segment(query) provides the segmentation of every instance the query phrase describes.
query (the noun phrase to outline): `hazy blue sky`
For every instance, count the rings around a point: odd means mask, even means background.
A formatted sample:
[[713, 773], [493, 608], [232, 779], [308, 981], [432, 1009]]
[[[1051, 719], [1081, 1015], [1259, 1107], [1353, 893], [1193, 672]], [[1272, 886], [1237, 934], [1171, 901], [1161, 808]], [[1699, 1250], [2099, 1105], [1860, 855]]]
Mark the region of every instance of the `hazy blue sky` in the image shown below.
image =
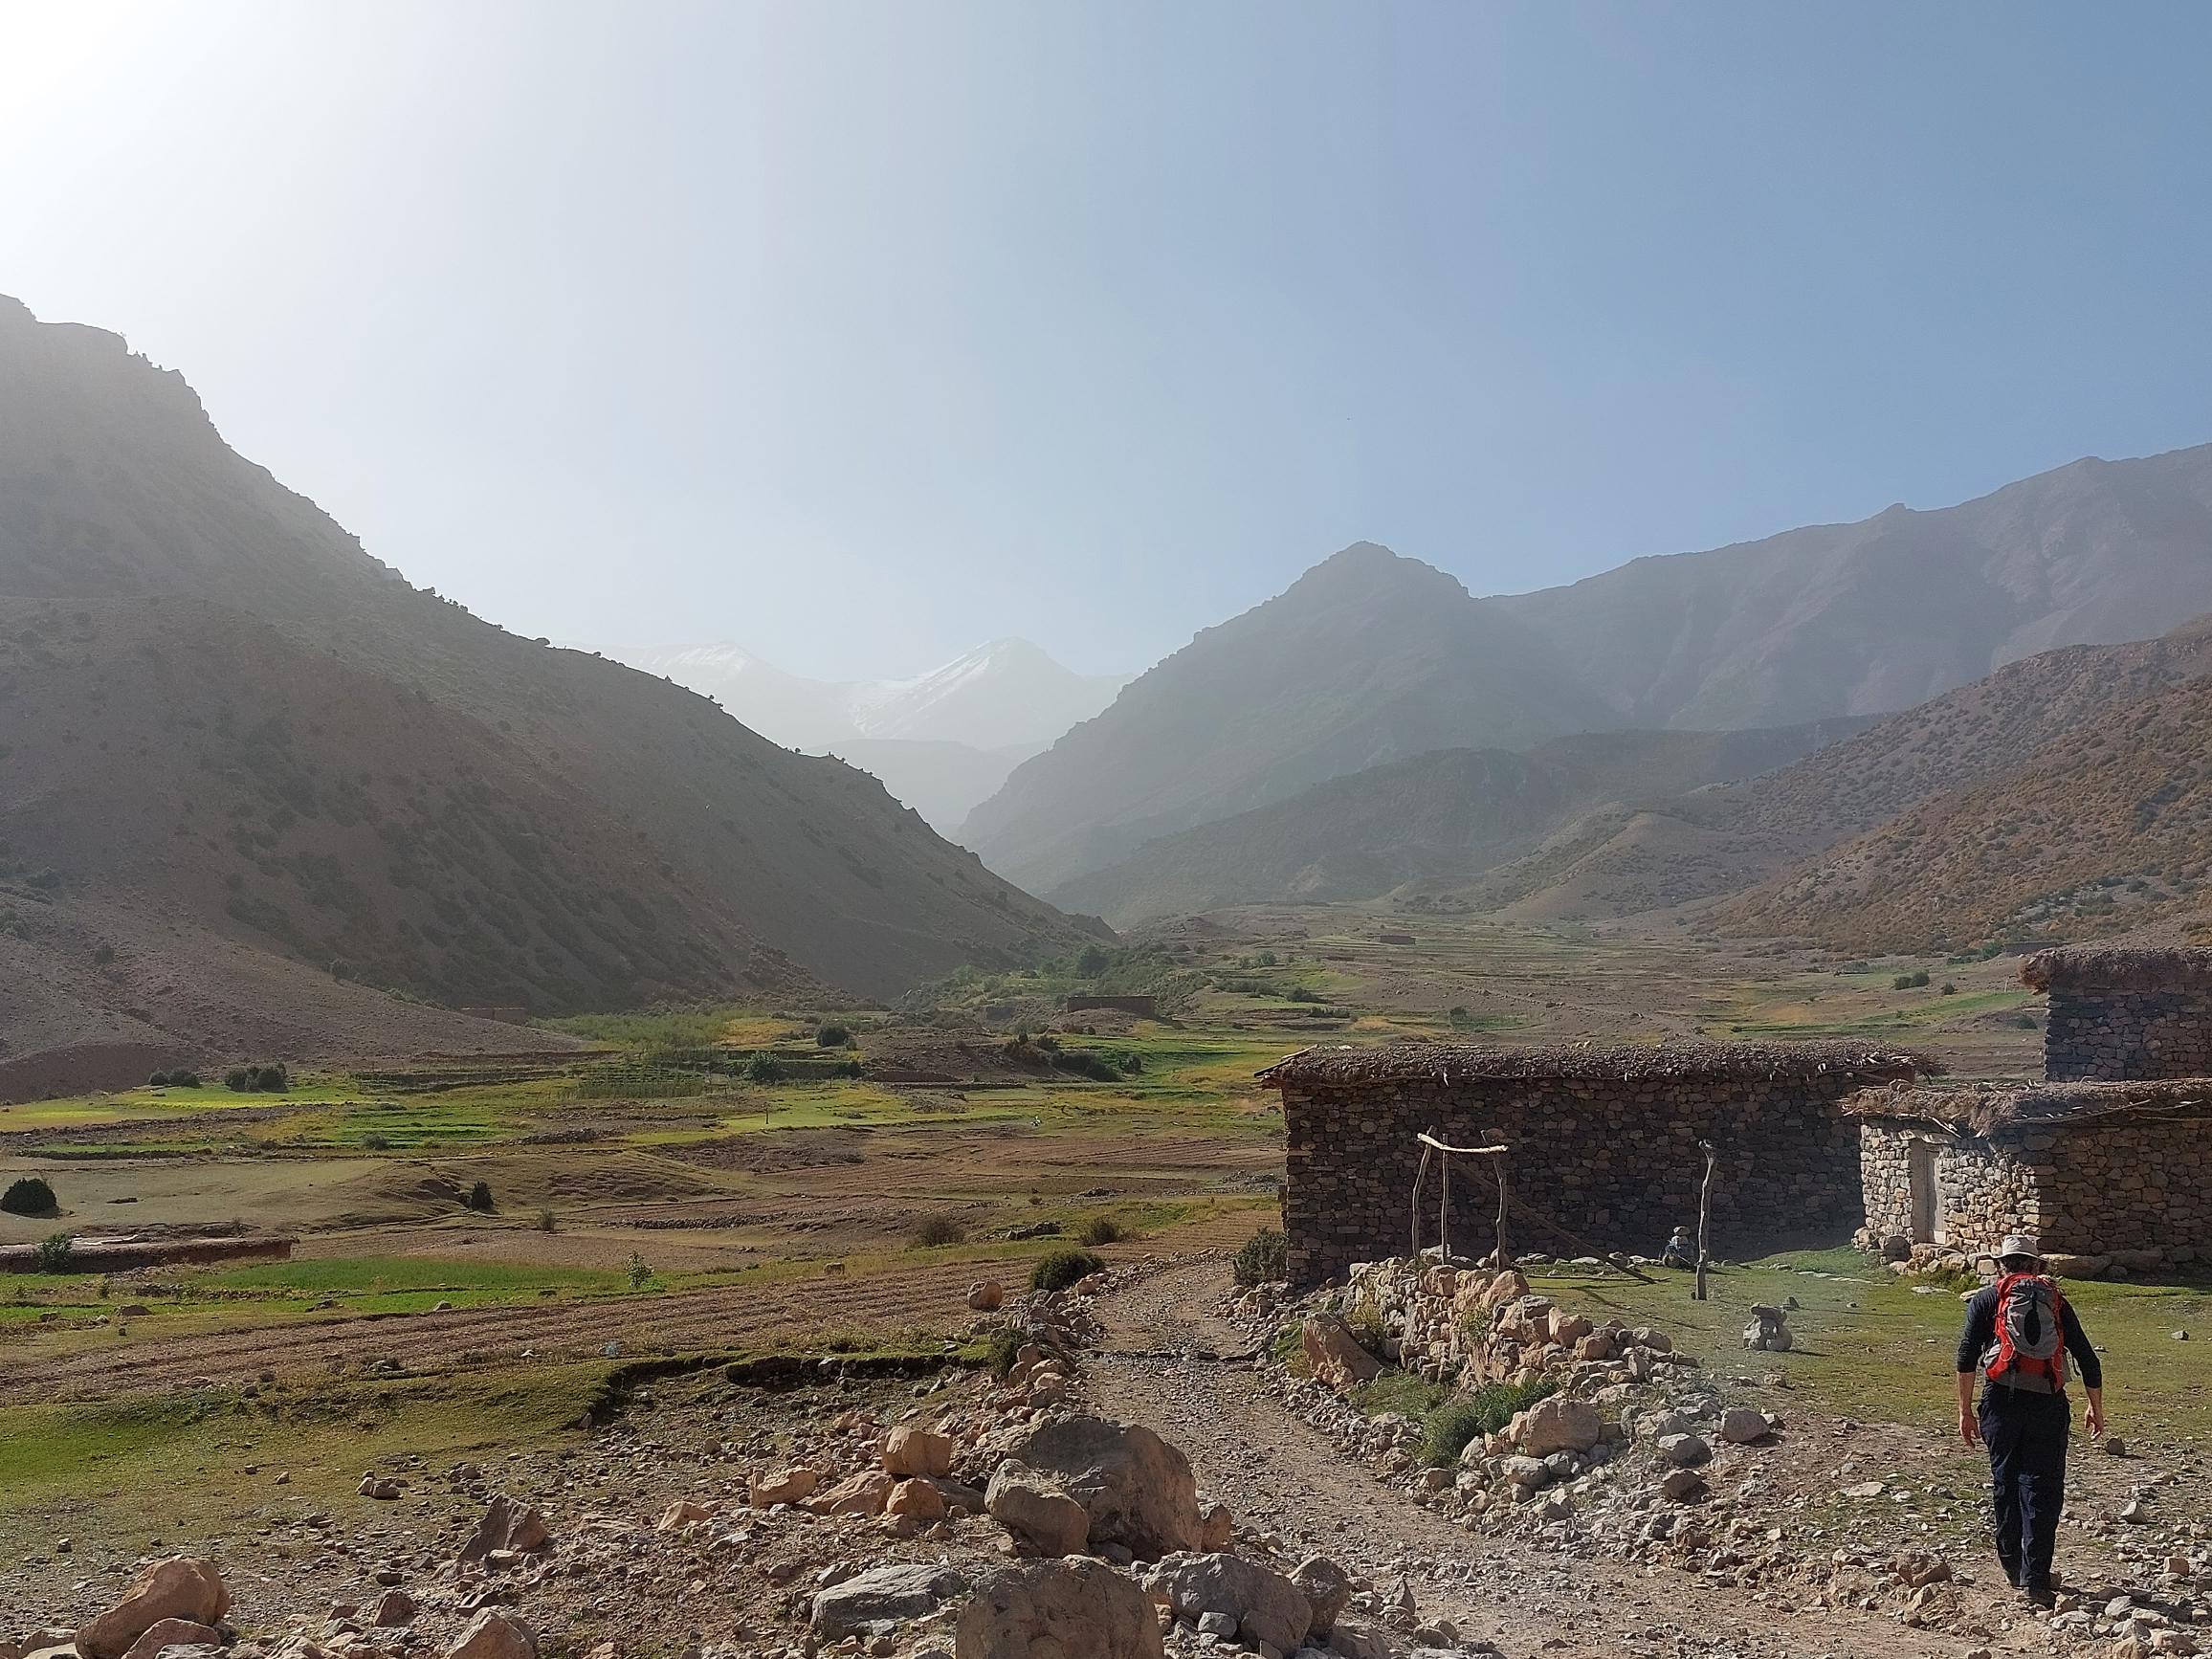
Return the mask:
[[1022, 632], [1086, 671], [1141, 666], [1352, 539], [1380, 539], [1492, 591], [1548, 586], [1625, 561], [1910, 503], [1937, 506], [2085, 453], [2130, 454], [2212, 440], [2212, 8], [2037, 6], [1047, 4], [175, 4], [146, 9], [0, 1], [0, 284], [47, 317], [105, 324], [193, 381], [232, 443], [328, 507], [386, 560], [517, 630], [598, 642], [732, 638], [806, 673], [912, 672], [987, 636]]

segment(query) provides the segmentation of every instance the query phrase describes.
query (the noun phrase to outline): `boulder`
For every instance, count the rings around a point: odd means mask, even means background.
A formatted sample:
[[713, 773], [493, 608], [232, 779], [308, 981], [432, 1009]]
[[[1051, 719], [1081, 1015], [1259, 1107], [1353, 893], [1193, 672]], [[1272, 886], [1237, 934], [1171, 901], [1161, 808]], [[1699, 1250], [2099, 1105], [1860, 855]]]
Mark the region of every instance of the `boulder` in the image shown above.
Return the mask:
[[86, 1659], [122, 1659], [139, 1639], [164, 1620], [182, 1620], [211, 1626], [230, 1609], [230, 1596], [212, 1560], [176, 1556], [149, 1563], [138, 1572], [122, 1601], [79, 1628], [76, 1636], [77, 1651]]
[[886, 1515], [906, 1516], [924, 1524], [944, 1518], [948, 1507], [944, 1497], [930, 1478], [917, 1477], [900, 1481], [891, 1489], [885, 1506]]
[[960, 1616], [955, 1634], [954, 1659], [1161, 1659], [1164, 1650], [1158, 1621], [1143, 1590], [1103, 1561], [1086, 1557], [1073, 1559], [1025, 1561], [998, 1570], [982, 1583]]
[[187, 1619], [169, 1618], [161, 1621], [144, 1632], [129, 1649], [124, 1659], [156, 1659], [168, 1647], [201, 1646], [222, 1647], [224, 1642], [222, 1634], [210, 1626]]
[[896, 1481], [895, 1477], [879, 1469], [862, 1471], [807, 1500], [805, 1507], [816, 1514], [869, 1516], [882, 1514]]
[[1690, 1502], [1704, 1497], [1709, 1491], [1706, 1479], [1693, 1469], [1678, 1467], [1670, 1470], [1662, 1481], [1660, 1490], [1666, 1498], [1678, 1502]]
[[1306, 1597], [1311, 1614], [1310, 1635], [1326, 1637], [1349, 1602], [1352, 1592], [1351, 1578], [1339, 1565], [1326, 1558], [1316, 1556], [1304, 1559], [1292, 1571], [1291, 1581]]
[[899, 1626], [927, 1615], [967, 1589], [967, 1581], [958, 1570], [941, 1564], [921, 1563], [876, 1567], [820, 1591], [813, 1599], [811, 1617], [813, 1632], [821, 1641], [836, 1641], [854, 1636], [891, 1635]]
[[488, 1607], [478, 1612], [454, 1645], [447, 1651], [447, 1659], [537, 1659], [538, 1646], [533, 1630], [520, 1616], [505, 1608]]
[[1082, 1553], [1088, 1544], [1090, 1518], [1082, 1505], [1051, 1485], [1046, 1477], [1018, 1461], [1007, 1461], [995, 1471], [985, 1493], [984, 1510], [1010, 1532], [1016, 1540], [1040, 1556], [1058, 1557]]
[[1735, 1406], [1728, 1409], [1722, 1417], [1719, 1427], [1720, 1437], [1734, 1444], [1748, 1445], [1770, 1436], [1774, 1431], [1774, 1424], [1765, 1413], [1750, 1407]]
[[1090, 1545], [1120, 1544], [1139, 1559], [1154, 1559], [1178, 1550], [1193, 1550], [1204, 1536], [1194, 1478], [1185, 1455], [1150, 1429], [1093, 1417], [1069, 1417], [1040, 1427], [1015, 1452], [1018, 1460], [1051, 1478], [1051, 1483], [1080, 1505], [1088, 1515]]
[[1234, 1534], [1234, 1515], [1225, 1503], [1215, 1502], [1202, 1508], [1198, 1549], [1204, 1553], [1216, 1553], [1228, 1547]]
[[371, 1623], [375, 1627], [387, 1629], [400, 1628], [411, 1625], [418, 1612], [416, 1602], [404, 1590], [394, 1588], [387, 1591], [372, 1610]]
[[947, 1436], [915, 1425], [901, 1425], [893, 1428], [884, 1443], [881, 1455], [882, 1467], [892, 1474], [904, 1478], [918, 1476], [942, 1477], [950, 1472], [955, 1449], [953, 1441]]
[[969, 1286], [966, 1299], [967, 1305], [971, 1310], [981, 1312], [995, 1312], [1003, 1305], [1005, 1294], [1004, 1286], [995, 1280], [985, 1279]]
[[1656, 1449], [1662, 1457], [1678, 1468], [1694, 1468], [1710, 1461], [1712, 1453], [1709, 1444], [1700, 1436], [1693, 1433], [1682, 1432], [1662, 1436], [1656, 1443]]
[[712, 1510], [694, 1500], [684, 1499], [673, 1502], [660, 1514], [654, 1524], [654, 1531], [658, 1533], [679, 1532], [688, 1527], [702, 1523], [712, 1518]]
[[1554, 1307], [1549, 1313], [1546, 1334], [1550, 1341], [1570, 1346], [1593, 1333], [1594, 1325], [1588, 1317]]
[[1152, 1600], [1169, 1608], [1177, 1617], [1195, 1623], [1205, 1613], [1224, 1613], [1234, 1619], [1241, 1639], [1289, 1652], [1300, 1646], [1312, 1626], [1313, 1606], [1304, 1591], [1289, 1578], [1242, 1558], [1226, 1554], [1180, 1554], [1165, 1558], [1142, 1579]]
[[541, 1513], [532, 1505], [519, 1505], [502, 1493], [493, 1497], [474, 1535], [463, 1547], [458, 1558], [465, 1561], [480, 1561], [496, 1550], [529, 1554], [544, 1548], [550, 1540], [550, 1532]]
[[1542, 1458], [1563, 1450], [1585, 1452], [1598, 1444], [1604, 1433], [1604, 1422], [1597, 1408], [1587, 1403], [1555, 1395], [1540, 1401], [1515, 1417], [1508, 1431], [1513, 1442], [1531, 1457]]
[[1381, 1362], [1360, 1346], [1342, 1316], [1326, 1310], [1308, 1317], [1301, 1332], [1301, 1349], [1315, 1380], [1339, 1393], [1374, 1379], [1382, 1370]]
[[767, 1508], [779, 1503], [795, 1503], [808, 1496], [818, 1485], [818, 1473], [809, 1466], [795, 1466], [787, 1469], [766, 1471], [748, 1480], [748, 1502], [754, 1508]]

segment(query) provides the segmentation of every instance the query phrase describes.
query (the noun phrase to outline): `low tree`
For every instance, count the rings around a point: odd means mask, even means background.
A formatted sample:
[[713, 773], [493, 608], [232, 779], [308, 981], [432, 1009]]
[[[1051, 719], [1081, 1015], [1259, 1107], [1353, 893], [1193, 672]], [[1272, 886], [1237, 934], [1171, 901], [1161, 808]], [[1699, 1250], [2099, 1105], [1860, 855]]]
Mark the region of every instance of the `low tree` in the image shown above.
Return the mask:
[[0, 1211], [30, 1217], [51, 1216], [58, 1212], [57, 1198], [48, 1182], [39, 1176], [20, 1178], [11, 1183], [0, 1196]]

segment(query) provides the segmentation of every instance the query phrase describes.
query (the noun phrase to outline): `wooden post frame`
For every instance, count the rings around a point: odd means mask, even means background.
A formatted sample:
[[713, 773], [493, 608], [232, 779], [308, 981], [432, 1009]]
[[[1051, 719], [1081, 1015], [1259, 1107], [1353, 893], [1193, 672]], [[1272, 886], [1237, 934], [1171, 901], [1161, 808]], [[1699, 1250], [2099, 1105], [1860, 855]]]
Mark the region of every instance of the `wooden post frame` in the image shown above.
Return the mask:
[[1705, 1157], [1705, 1168], [1700, 1189], [1694, 1299], [1701, 1301], [1708, 1299], [1707, 1272], [1709, 1257], [1708, 1246], [1711, 1193], [1717, 1161], [1716, 1151], [1712, 1140], [1700, 1140], [1698, 1144]]
[[[1450, 1259], [1449, 1226], [1451, 1157], [1497, 1158], [1500, 1172], [1509, 1149], [1502, 1145], [1475, 1147], [1450, 1145], [1436, 1138], [1432, 1132], [1423, 1131], [1417, 1138], [1423, 1148], [1421, 1161], [1417, 1170], [1413, 1205], [1413, 1257], [1419, 1257], [1419, 1206], [1424, 1178], [1432, 1156], [1439, 1161], [1441, 1175], [1441, 1189], [1439, 1222], [1440, 1247], [1444, 1259]], [[1505, 1220], [1502, 1197], [1498, 1227], [1501, 1262], [1503, 1258]], [[1497, 1179], [1503, 1193], [1502, 1172]]]

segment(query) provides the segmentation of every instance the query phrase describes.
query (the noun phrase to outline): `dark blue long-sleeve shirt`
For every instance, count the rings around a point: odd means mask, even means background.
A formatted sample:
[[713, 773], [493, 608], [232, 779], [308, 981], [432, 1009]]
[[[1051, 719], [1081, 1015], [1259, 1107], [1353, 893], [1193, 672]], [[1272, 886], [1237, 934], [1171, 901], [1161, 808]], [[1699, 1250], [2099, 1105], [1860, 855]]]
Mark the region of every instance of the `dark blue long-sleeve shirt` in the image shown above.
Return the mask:
[[[1957, 1370], [1962, 1374], [1979, 1371], [1983, 1356], [1996, 1339], [1998, 1294], [1995, 1285], [1975, 1294], [1966, 1304], [1965, 1325], [1957, 1351]], [[2086, 1336], [2071, 1302], [2062, 1298], [2061, 1323], [2068, 1364], [2089, 1388], [2102, 1388], [2101, 1361]]]

